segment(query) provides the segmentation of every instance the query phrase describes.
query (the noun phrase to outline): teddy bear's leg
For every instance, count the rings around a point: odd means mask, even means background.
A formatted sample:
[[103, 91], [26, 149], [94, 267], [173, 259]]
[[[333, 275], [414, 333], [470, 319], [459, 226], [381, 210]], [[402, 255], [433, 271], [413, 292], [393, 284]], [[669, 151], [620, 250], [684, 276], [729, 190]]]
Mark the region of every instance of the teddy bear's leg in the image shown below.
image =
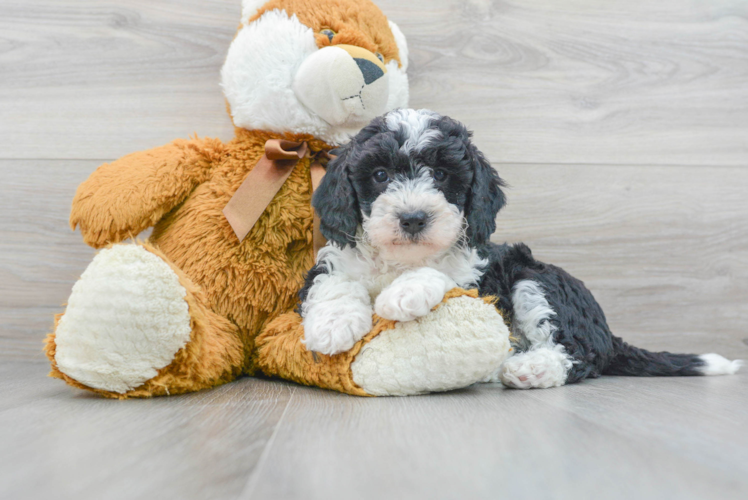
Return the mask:
[[232, 380], [240, 373], [244, 358], [243, 347], [233, 323], [211, 311], [199, 289], [157, 249], [147, 244], [119, 244], [99, 252], [74, 287], [65, 312], [57, 317], [54, 333], [48, 336], [45, 350], [52, 364], [52, 376], [63, 379], [72, 385], [98, 392], [110, 397], [144, 397], [194, 391]]
[[304, 334], [301, 317], [295, 313], [287, 313], [270, 322], [257, 339], [257, 364], [264, 373], [281, 377], [308, 385], [313, 385], [360, 396], [412, 395], [462, 388], [491, 377], [497, 372], [510, 351], [509, 332], [500, 313], [490, 301], [478, 298], [475, 290], [454, 289], [446, 294], [443, 302], [426, 315], [412, 321], [400, 322], [376, 317], [371, 331], [349, 351], [331, 356], [313, 353], [307, 350], [302, 341]]

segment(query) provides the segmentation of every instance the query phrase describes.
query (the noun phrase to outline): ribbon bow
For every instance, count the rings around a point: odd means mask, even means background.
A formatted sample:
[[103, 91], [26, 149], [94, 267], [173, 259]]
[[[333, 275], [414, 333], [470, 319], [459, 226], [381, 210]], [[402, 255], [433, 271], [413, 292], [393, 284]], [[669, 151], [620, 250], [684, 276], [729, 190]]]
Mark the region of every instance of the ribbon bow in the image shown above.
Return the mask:
[[[307, 142], [297, 142], [280, 139], [269, 139], [265, 145], [265, 153], [237, 190], [224, 208], [223, 213], [239, 240], [242, 241], [251, 230], [292, 172], [297, 163], [311, 153]], [[325, 172], [324, 168], [320, 162], [315, 160], [310, 168], [313, 192], [317, 189]], [[319, 230], [319, 220], [315, 213], [314, 220], [314, 232], [313, 237], [315, 254], [326, 242]], [[322, 151], [314, 155], [329, 159], [329, 155]]]

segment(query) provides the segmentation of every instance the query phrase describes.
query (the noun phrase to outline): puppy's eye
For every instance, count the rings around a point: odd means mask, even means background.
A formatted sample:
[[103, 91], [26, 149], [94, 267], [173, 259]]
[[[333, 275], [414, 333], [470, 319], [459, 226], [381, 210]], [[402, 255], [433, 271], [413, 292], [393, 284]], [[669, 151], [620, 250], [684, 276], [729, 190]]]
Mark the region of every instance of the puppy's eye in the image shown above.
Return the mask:
[[383, 63], [384, 63], [384, 58], [382, 54], [378, 52], [375, 54], [378, 59]]
[[328, 37], [329, 41], [332, 42], [333, 38], [337, 33], [331, 29], [327, 28], [321, 30], [320, 33]]
[[447, 177], [447, 173], [442, 169], [435, 169], [433, 173], [433, 178], [437, 181], [442, 181]]
[[373, 177], [375, 181], [379, 183], [383, 183], [389, 180], [389, 177], [387, 171], [383, 169], [378, 169], [373, 173]]

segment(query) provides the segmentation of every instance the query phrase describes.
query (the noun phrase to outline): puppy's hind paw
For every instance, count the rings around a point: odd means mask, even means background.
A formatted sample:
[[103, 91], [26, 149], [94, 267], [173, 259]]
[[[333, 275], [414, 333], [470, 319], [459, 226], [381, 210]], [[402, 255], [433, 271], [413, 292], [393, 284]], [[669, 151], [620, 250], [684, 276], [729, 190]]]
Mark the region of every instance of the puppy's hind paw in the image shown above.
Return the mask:
[[332, 355], [347, 351], [352, 347], [372, 329], [372, 313], [371, 306], [354, 301], [342, 299], [337, 299], [316, 304], [306, 312], [303, 322], [304, 330], [304, 343], [308, 350], [328, 355]]
[[540, 348], [531, 351], [519, 353], [511, 357], [502, 365], [499, 376], [503, 384], [509, 387], [517, 389], [544, 388], [563, 386], [572, 363], [567, 354], [558, 349]]

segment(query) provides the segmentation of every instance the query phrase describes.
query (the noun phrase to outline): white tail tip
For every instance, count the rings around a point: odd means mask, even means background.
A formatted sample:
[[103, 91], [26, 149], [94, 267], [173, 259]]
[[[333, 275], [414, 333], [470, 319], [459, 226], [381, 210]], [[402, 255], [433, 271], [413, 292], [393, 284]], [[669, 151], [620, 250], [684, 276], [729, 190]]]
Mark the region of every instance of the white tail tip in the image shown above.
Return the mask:
[[701, 373], [708, 376], [713, 375], [722, 375], [735, 374], [743, 364], [743, 360], [735, 360], [731, 361], [716, 353], [711, 353], [707, 354], [701, 355], [699, 357], [705, 364], [697, 369], [701, 372]]

